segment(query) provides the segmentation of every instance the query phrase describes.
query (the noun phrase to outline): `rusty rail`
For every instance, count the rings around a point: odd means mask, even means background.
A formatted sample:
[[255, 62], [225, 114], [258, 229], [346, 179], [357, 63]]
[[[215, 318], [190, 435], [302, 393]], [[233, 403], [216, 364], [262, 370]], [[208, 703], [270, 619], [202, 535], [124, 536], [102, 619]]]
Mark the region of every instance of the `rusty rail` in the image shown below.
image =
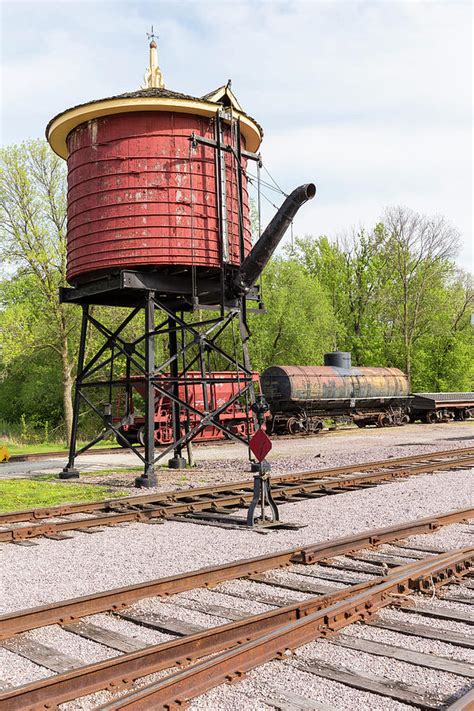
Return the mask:
[[294, 563], [311, 564], [338, 555], [348, 554], [361, 549], [375, 547], [411, 536], [429, 533], [437, 530], [443, 526], [474, 518], [474, 508], [467, 508], [434, 515], [413, 521], [382, 528], [369, 530], [350, 536], [340, 537], [334, 540], [276, 552], [271, 554], [200, 569], [185, 573], [118, 588], [7, 614], [0, 616], [0, 640], [21, 632], [48, 625], [73, 622], [85, 616], [107, 611], [116, 611], [124, 608], [140, 599], [156, 596], [167, 596], [201, 587], [212, 586], [222, 582], [264, 572], [272, 569], [286, 567]]
[[[12, 513], [0, 517], [0, 524], [23, 521], [26, 517], [47, 518], [101, 510], [102, 515], [84, 519], [52, 523], [48, 522], [5, 529], [0, 531], [0, 542], [10, 542], [19, 541], [43, 535], [55, 535], [66, 531], [83, 529], [128, 522], [145, 522], [154, 518], [169, 518], [180, 515], [225, 508], [245, 507], [253, 498], [253, 481], [245, 481], [216, 486], [113, 500], [70, 505]], [[398, 460], [386, 460], [384, 469], [379, 462], [366, 465], [356, 465], [328, 470], [334, 473], [371, 466], [380, 470], [369, 474], [360, 474], [337, 478], [332, 477], [322, 478], [326, 471], [304, 472], [274, 477], [272, 491], [275, 500], [282, 502], [292, 497], [310, 495], [316, 492], [333, 493], [374, 484], [403, 476], [427, 473], [446, 468], [453, 469], [474, 465], [474, 448], [419, 456], [409, 465], [405, 462], [400, 464]]]
[[318, 597], [220, 626], [199, 633], [127, 654], [10, 690], [0, 696], [0, 710], [45, 709], [105, 688], [114, 689], [120, 684], [129, 684], [139, 677], [213, 654], [217, 656], [168, 677], [163, 681], [123, 698], [104, 708], [167, 709], [180, 704], [230, 678], [239, 678], [240, 674], [283, 653], [285, 649], [297, 647], [320, 636], [326, 636], [353, 622], [372, 615], [379, 608], [394, 602], [391, 594], [414, 590], [424, 591], [434, 584], [442, 585], [468, 572], [474, 561], [474, 548], [445, 553], [423, 561], [417, 561], [396, 569], [386, 577], [358, 584], [332, 594]]
[[[124, 506], [128, 504], [139, 505], [153, 503], [157, 501], [172, 502], [194, 495], [215, 494], [240, 488], [253, 488], [253, 482], [249, 480], [242, 480], [225, 484], [160, 492], [156, 494], [148, 494], [72, 504], [61, 504], [50, 507], [42, 507], [6, 513], [0, 513], [0, 525], [16, 522], [31, 521], [75, 513], [84, 513], [100, 510], [112, 509], [117, 506]], [[392, 470], [405, 465], [415, 464], [420, 461], [427, 461], [431, 459], [447, 459], [474, 456], [474, 447], [461, 448], [375, 461], [351, 465], [299, 472], [271, 477], [273, 485], [294, 481], [302, 479], [333, 477], [356, 472], [369, 472], [379, 469]]]
[[398, 595], [415, 591], [424, 592], [434, 584], [439, 586], [456, 577], [460, 577], [468, 572], [474, 563], [474, 549], [466, 549], [439, 556], [410, 569], [398, 571], [369, 589], [355, 592], [353, 588], [351, 596], [312, 612], [310, 606], [300, 612], [295, 620], [279, 625], [275, 629], [221, 653], [208, 660], [197, 663], [162, 680], [101, 707], [102, 711], [123, 710], [143, 711], [152, 708], [156, 711], [184, 706], [188, 701], [225, 682], [238, 681], [244, 673], [276, 658], [282, 657], [286, 650], [292, 650], [322, 637], [328, 637], [350, 624], [372, 617], [376, 611], [393, 603], [392, 594]]

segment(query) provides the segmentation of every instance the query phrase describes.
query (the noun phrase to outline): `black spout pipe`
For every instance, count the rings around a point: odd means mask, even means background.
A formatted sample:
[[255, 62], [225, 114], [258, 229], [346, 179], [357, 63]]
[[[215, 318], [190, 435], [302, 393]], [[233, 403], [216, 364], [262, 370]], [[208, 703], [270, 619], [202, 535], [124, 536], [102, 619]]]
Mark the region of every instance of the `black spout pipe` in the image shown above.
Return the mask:
[[244, 296], [255, 283], [270, 259], [285, 233], [295, 215], [303, 204], [314, 197], [316, 193], [316, 186], [312, 183], [308, 183], [297, 188], [289, 195], [242, 263], [230, 286], [233, 295]]

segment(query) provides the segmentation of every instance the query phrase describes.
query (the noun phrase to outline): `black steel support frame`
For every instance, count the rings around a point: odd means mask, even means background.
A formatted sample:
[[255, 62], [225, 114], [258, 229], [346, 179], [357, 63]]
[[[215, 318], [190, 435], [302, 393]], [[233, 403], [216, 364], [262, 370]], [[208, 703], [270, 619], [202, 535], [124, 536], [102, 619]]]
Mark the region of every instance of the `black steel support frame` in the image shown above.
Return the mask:
[[[79, 473], [75, 467], [75, 458], [98, 442], [112, 434], [127, 448], [135, 453], [144, 465], [144, 474], [135, 481], [137, 486], [153, 486], [157, 483], [155, 468], [157, 462], [173, 451], [174, 455], [168, 464], [178, 468], [186, 464], [182, 454], [183, 448], [206, 426], [213, 425], [230, 438], [248, 446], [248, 437], [242, 437], [220, 421], [220, 415], [239, 398], [244, 399], [248, 432], [250, 423], [249, 403], [253, 400], [253, 383], [247, 347], [246, 327], [243, 321], [242, 308], [233, 309], [206, 320], [189, 323], [157, 298], [152, 290], [143, 293], [143, 304], [132, 309], [113, 332], [90, 313], [88, 305], [82, 305], [83, 312], [73, 415], [73, 425], [68, 464], [60, 475], [61, 478], [77, 477]], [[145, 387], [145, 419], [144, 454], [138, 444], [130, 443], [119, 428], [130, 421], [130, 395], [138, 374]], [[172, 404], [173, 442], [157, 453], [155, 451], [155, 400], [157, 395], [169, 398]], [[103, 421], [103, 429], [95, 438], [77, 450], [77, 437], [81, 406], [84, 402]], [[110, 394], [115, 386], [125, 388], [125, 411], [119, 423], [114, 422], [113, 403], [110, 395], [103, 411], [93, 402], [88, 390], [100, 388]], [[233, 395], [218, 406], [208, 400], [208, 387], [220, 383], [236, 383], [237, 388]], [[239, 324], [240, 337], [233, 353], [227, 353], [216, 341], [236, 320]], [[145, 315], [145, 333], [131, 342], [124, 339], [123, 331], [142, 310]], [[88, 330], [92, 326], [105, 338], [105, 342], [85, 364], [85, 358]], [[202, 385], [205, 406], [202, 412], [187, 400], [188, 385]], [[216, 377], [208, 366], [211, 353], [217, 354], [229, 367], [229, 377]], [[155, 362], [155, 340], [157, 336], [168, 337], [169, 356], [157, 366]], [[125, 359], [125, 377], [114, 378], [113, 365], [119, 358]], [[181, 413], [199, 421], [192, 427], [182, 425]], [[193, 367], [200, 372], [200, 377], [187, 377]], [[155, 317], [158, 312], [164, 319], [155, 326]], [[185, 400], [180, 396], [180, 384], [185, 387]], [[242, 362], [237, 349], [239, 345], [242, 350]]]
[[[169, 467], [180, 468], [187, 465], [181, 451], [208, 424], [217, 427], [227, 436], [248, 446], [251, 416], [249, 406], [254, 400], [253, 383], [247, 344], [248, 337], [246, 297], [233, 296], [230, 303], [226, 291], [226, 272], [228, 256], [224, 193], [225, 169], [224, 152], [230, 152], [236, 162], [238, 194], [238, 221], [240, 261], [244, 259], [243, 199], [242, 190], [242, 158], [260, 161], [260, 157], [241, 149], [240, 121], [231, 120], [231, 145], [224, 143], [222, 120], [226, 112], [215, 114], [215, 141], [191, 134], [191, 150], [200, 143], [215, 148], [216, 200], [218, 214], [221, 263], [218, 306], [219, 316], [190, 325], [177, 311], [178, 307], [158, 299], [153, 285], [132, 272], [121, 272], [119, 279], [103, 286], [99, 283], [88, 290], [87, 285], [77, 289], [62, 289], [61, 299], [82, 304], [83, 313], [73, 414], [73, 426], [68, 463], [59, 477], [66, 478], [76, 477], [80, 475], [75, 466], [75, 458], [101, 440], [112, 434], [127, 448], [134, 452], [144, 464], [144, 474], [136, 479], [136, 486], [154, 486], [157, 482], [155, 464], [173, 450], [174, 456], [169, 461]], [[144, 456], [135, 444], [127, 440], [119, 427], [130, 423], [131, 413], [130, 402], [137, 373], [145, 382], [145, 413]], [[235, 382], [235, 376], [225, 380], [215, 378], [206, 363], [211, 352], [218, 354], [238, 376], [237, 392], [219, 407], [208, 400], [208, 387], [219, 382]], [[125, 305], [121, 294], [135, 287], [130, 313], [113, 332], [91, 315], [88, 304], [97, 303], [109, 304], [107, 294], [110, 290], [111, 305]], [[155, 456], [155, 400], [157, 394], [169, 398], [172, 405], [173, 442]], [[77, 450], [77, 435], [82, 402], [103, 420], [103, 431], [86, 445]], [[247, 438], [237, 434], [220, 422], [220, 415], [239, 398], [244, 399], [247, 425]], [[239, 358], [234, 340], [232, 355], [217, 346], [217, 338], [238, 318], [243, 364]], [[121, 335], [125, 328], [143, 308], [145, 315], [145, 334], [131, 343], [124, 340]], [[88, 326], [95, 327], [105, 338], [105, 343], [85, 365], [85, 357]], [[114, 422], [113, 403], [113, 390], [115, 386], [125, 387], [126, 410], [119, 426]], [[157, 335], [168, 336], [169, 358], [157, 366], [155, 362], [155, 339]], [[109, 395], [103, 412], [88, 398], [87, 389], [107, 387]], [[202, 412], [191, 405], [188, 398], [188, 385], [202, 384], [204, 408]], [[125, 378], [114, 379], [114, 360], [125, 356]], [[188, 373], [197, 362], [201, 375], [199, 379], [186, 377]], [[200, 301], [194, 293], [194, 273], [192, 297], [188, 302], [194, 311]], [[92, 377], [109, 367], [109, 379], [97, 380]], [[155, 314], [158, 309], [166, 319], [155, 327]], [[197, 348], [197, 356], [188, 359], [190, 348]], [[190, 414], [198, 419], [198, 424], [190, 427]], [[181, 412], [187, 413], [183, 434]], [[184, 386], [185, 399], [180, 398], [180, 384]], [[171, 278], [171, 292], [177, 289]], [[232, 125], [235, 129], [235, 146], [233, 139]], [[152, 281], [159, 279], [153, 274]], [[144, 348], [144, 355], [138, 348]]]

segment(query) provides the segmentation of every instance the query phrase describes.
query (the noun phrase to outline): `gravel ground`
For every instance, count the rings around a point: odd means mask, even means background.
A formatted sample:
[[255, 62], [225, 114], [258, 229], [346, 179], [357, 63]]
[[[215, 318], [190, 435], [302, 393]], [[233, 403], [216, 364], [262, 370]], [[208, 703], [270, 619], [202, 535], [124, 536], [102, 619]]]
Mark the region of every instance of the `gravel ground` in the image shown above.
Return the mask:
[[[474, 436], [474, 421], [429, 425], [416, 424], [398, 428], [380, 429], [376, 428], [356, 429], [346, 429], [317, 436], [304, 437], [293, 440], [284, 438], [273, 440], [273, 448], [269, 456], [275, 475], [293, 470], [317, 469], [384, 458], [409, 456], [415, 454], [471, 446]], [[197, 446], [194, 450], [196, 469], [176, 472], [163, 467], [158, 470], [159, 486], [154, 491], [160, 491], [192, 485], [199, 486], [230, 480], [237, 480], [249, 477], [249, 467], [246, 449], [241, 445], [231, 442], [214, 445]], [[143, 493], [133, 487], [134, 480], [139, 472], [108, 474], [100, 474], [104, 470], [137, 467], [140, 463], [135, 454], [120, 450], [112, 454], [81, 455], [76, 462], [79, 470], [89, 474], [70, 483], [94, 483], [129, 488], [131, 494]], [[43, 473], [58, 473], [66, 463], [65, 456], [36, 462], [13, 462], [0, 464], [0, 478], [27, 477]]]
[[[370, 429], [363, 432], [359, 430], [347, 430], [328, 434], [322, 437], [309, 437], [291, 441], [286, 439], [274, 440], [273, 449], [268, 458], [272, 466], [272, 474], [277, 475], [298, 471], [316, 470], [390, 458], [398, 458], [426, 452], [441, 451], [471, 446], [474, 436], [474, 422], [456, 423], [456, 434], [442, 425], [424, 426], [411, 425], [399, 435], [400, 430], [388, 430]], [[225, 481], [237, 481], [250, 478], [249, 465], [243, 448], [232, 443], [213, 448], [202, 447], [198, 450], [199, 456], [194, 469], [175, 473], [165, 468], [158, 471], [159, 486], [146, 490], [151, 493], [167, 490], [171, 488], [181, 489], [221, 483]], [[137, 472], [89, 476], [79, 480], [85, 483], [106, 484], [111, 487], [126, 488], [129, 495], [138, 494], [133, 485]], [[297, 443], [298, 456], [289, 455], [288, 452], [296, 449]], [[213, 449], [218, 451], [220, 456], [216, 458]], [[422, 441], [424, 437], [430, 437], [427, 442]], [[96, 465], [98, 472], [101, 465]]]
[[[461, 648], [445, 642], [412, 636], [408, 637], [400, 633], [381, 629], [360, 623], [349, 626], [344, 631], [344, 635], [357, 637], [406, 648], [415, 651], [441, 656], [474, 664], [474, 650], [466, 648]], [[430, 618], [424, 617], [424, 624], [428, 624]], [[439, 621], [437, 625], [441, 626], [444, 621]], [[436, 605], [441, 604], [437, 598]], [[460, 610], [460, 607], [455, 607], [456, 610]], [[411, 614], [410, 617], [404, 619], [411, 619]]]
[[[277, 530], [263, 537], [246, 530], [231, 530], [171, 521], [159, 526], [140, 524], [128, 524], [121, 527], [109, 527], [92, 535], [74, 532], [69, 540], [36, 539], [36, 546], [4, 545], [0, 547], [0, 568], [3, 572], [4, 594], [0, 603], [2, 613], [155, 578], [178, 573], [200, 567], [268, 553], [281, 549], [325, 541], [335, 537], [412, 520], [416, 518], [472, 505], [472, 471], [459, 471], [454, 473], [442, 472], [398, 481], [379, 487], [282, 505], [280, 509], [283, 520], [305, 522], [307, 526], [299, 530]], [[442, 531], [429, 538], [438, 542], [444, 534], [459, 540], [459, 535]], [[464, 535], [461, 545], [470, 545]], [[415, 541], [427, 540], [420, 536]]]
[[[352, 672], [364, 674], [370, 673], [389, 680], [407, 683], [438, 697], [440, 701], [447, 696], [456, 696], [466, 691], [470, 681], [461, 676], [420, 667], [396, 660], [372, 655], [335, 646], [324, 640], [319, 640], [299, 649], [283, 663], [279, 661], [270, 662], [251, 672], [236, 687], [220, 686], [195, 700], [190, 707], [191, 711], [213, 710], [226, 711], [262, 711], [268, 708], [265, 699], [284, 699], [284, 693], [288, 691], [344, 711], [356, 708], [373, 711], [407, 711], [413, 707], [388, 698], [350, 688], [342, 684], [323, 679], [303, 671], [294, 666], [319, 661], [344, 667]], [[394, 645], [413, 650], [474, 663], [474, 651], [437, 641], [405, 636], [401, 634], [375, 628], [360, 623], [344, 629], [344, 634]], [[439, 629], [453, 629], [469, 635], [471, 631], [466, 625], [444, 621], [430, 620], [429, 624]], [[381, 611], [380, 617], [389, 620], [402, 619], [403, 613], [391, 609]], [[405, 620], [427, 624], [428, 618], [412, 614], [404, 616]], [[451, 604], [451, 610], [460, 609], [460, 606]]]
[[[364, 672], [370, 665], [371, 672], [394, 680], [406, 681], [443, 696], [461, 691], [465, 682], [461, 677], [420, 669], [413, 666], [336, 647], [323, 641], [318, 641], [297, 651], [295, 657], [284, 664], [272, 662], [249, 674], [247, 678], [236, 690], [227, 686], [211, 692], [193, 703], [192, 709], [231, 709], [239, 710], [267, 708], [264, 699], [270, 696], [278, 698], [278, 691], [292, 691], [342, 709], [349, 709], [363, 700], [363, 708], [391, 710], [410, 708], [389, 699], [380, 700], [378, 696], [357, 691], [292, 668], [295, 662], [319, 660], [340, 664], [354, 671]], [[131, 609], [144, 613], [153, 612], [165, 617], [171, 617], [209, 627], [224, 623], [226, 619], [191, 611], [179, 606], [180, 602], [196, 601], [223, 605], [251, 614], [261, 613], [271, 607], [248, 599], [249, 592], [256, 594], [267, 591], [286, 602], [293, 599], [308, 599], [309, 595], [296, 592], [269, 588], [252, 581], [238, 580], [223, 583], [214, 590], [200, 589], [180, 594], [164, 601], [152, 599], [137, 602]], [[413, 638], [408, 641], [403, 635], [359, 624], [350, 626], [345, 633], [411, 648], [416, 650], [474, 662], [474, 653], [470, 650], [457, 648], [442, 642]], [[52, 626], [26, 633], [26, 637], [67, 651], [70, 655], [88, 662], [97, 661], [115, 656], [115, 651]], [[173, 637], [142, 627], [138, 628], [130, 623], [109, 614], [90, 616], [90, 621], [139, 639], [146, 644], [157, 644]], [[3, 663], [9, 669], [4, 681], [14, 685], [37, 679], [51, 674], [26, 660], [4, 651]], [[467, 525], [457, 524], [435, 533], [440, 548], [463, 545], [469, 535]], [[112, 698], [107, 691], [62, 706], [63, 711], [86, 711]], [[316, 572], [325, 568], [318, 566], [297, 566], [273, 572], [270, 577], [284, 581], [297, 581], [303, 579], [293, 571]], [[442, 620], [433, 623], [439, 628], [469, 633], [466, 624]], [[394, 609], [381, 611], [380, 617], [389, 620], [401, 619], [404, 614]], [[464, 610], [467, 606], [435, 601], [451, 610]], [[409, 620], [427, 624], [427, 618], [410, 613]], [[163, 673], [147, 678], [149, 684], [163, 677]], [[225, 593], [236, 593], [242, 595], [239, 600]], [[412, 596], [415, 603], [419, 599], [426, 600], [425, 596]], [[388, 550], [390, 546], [384, 546], [379, 550]], [[430, 536], [423, 539], [432, 543]]]
[[264, 699], [278, 698], [278, 691], [289, 692], [329, 705], [339, 711], [354, 711], [354, 709], [381, 711], [413, 711], [413, 707], [369, 693], [354, 690], [342, 684], [322, 679], [295, 668], [289, 663], [272, 662], [248, 673], [245, 679], [234, 687], [220, 686], [196, 700], [189, 707], [189, 711], [265, 711], [269, 708]]
[[[397, 481], [384, 486], [280, 506], [283, 520], [307, 523], [306, 527], [296, 531], [277, 530], [261, 537], [247, 530], [229, 530], [172, 521], [160, 527], [134, 523], [90, 535], [72, 532], [72, 539], [59, 542], [40, 538], [33, 547], [0, 546], [3, 594], [1, 604], [3, 613], [93, 592], [282, 549], [313, 543], [472, 505], [472, 471], [444, 472]], [[401, 433], [401, 429], [388, 431], [356, 432], [345, 438], [341, 435], [298, 442], [298, 451], [305, 449], [304, 457], [288, 456], [295, 443], [278, 441], [273, 461], [275, 473], [318, 468], [470, 445], [463, 438], [470, 425], [421, 427], [415, 432]], [[272, 662], [249, 674], [241, 684], [219, 688], [193, 702], [193, 709], [245, 710], [268, 709], [265, 700], [285, 690], [343, 709], [402, 710], [409, 706], [354, 690], [293, 668], [291, 659], [286, 663]], [[213, 591], [197, 590], [177, 596], [171, 601], [143, 600], [135, 604], [135, 610], [150, 611], [207, 626], [225, 623], [225, 619], [178, 608], [178, 600], [208, 602], [252, 613], [261, 612], [269, 607], [249, 599], [248, 594], [269, 594], [285, 602], [310, 597], [292, 590], [279, 590], [250, 581], [228, 581]], [[68, 654], [89, 662], [114, 656], [117, 652], [52, 627], [27, 633], [28, 637], [67, 650]], [[419, 670], [411, 665], [391, 661], [387, 668], [389, 677], [415, 683], [445, 695], [459, 690], [466, 680], [452, 675]], [[51, 675], [47, 670], [0, 648], [0, 655], [6, 683], [17, 684]], [[443, 549], [472, 545], [472, 528], [459, 523], [428, 536], [416, 536], [409, 539], [412, 544], [436, 546]], [[156, 644], [172, 637], [142, 627], [138, 628], [110, 615], [96, 615], [89, 620], [143, 640], [147, 644]], [[316, 658], [342, 662], [355, 669], [349, 650], [338, 649], [339, 658], [327, 642], [318, 642], [299, 652], [294, 659]], [[219, 481], [243, 478], [242, 461], [210, 459], [205, 468]], [[410, 638], [410, 648], [470, 660], [472, 653], [441, 642]], [[362, 625], [354, 625], [345, 633], [407, 646], [406, 636]], [[107, 691], [60, 707], [72, 711], [87, 710], [112, 698]], [[272, 571], [271, 576], [283, 580], [304, 580], [293, 572], [305, 566], [296, 566], [291, 570]], [[443, 629], [464, 629], [464, 625], [441, 620], [433, 623]], [[473, 592], [462, 586], [452, 586], [453, 594], [472, 597]], [[466, 609], [466, 605], [436, 602], [452, 609]], [[387, 546], [380, 549], [398, 555], [409, 553]], [[314, 579], [337, 590], [341, 584]], [[410, 619], [427, 623], [427, 619], [410, 613]], [[381, 614], [395, 616], [402, 614], [392, 609]], [[387, 661], [378, 657], [381, 674]], [[364, 563], [359, 564], [361, 572], [352, 575], [363, 577]], [[141, 682], [161, 678], [161, 673]], [[324, 571], [315, 565], [310, 572]]]
[[2, 686], [10, 685], [11, 686], [17, 686], [21, 684], [38, 680], [54, 675], [54, 672], [33, 663], [26, 659], [19, 656], [0, 646], [0, 667], [2, 671]]

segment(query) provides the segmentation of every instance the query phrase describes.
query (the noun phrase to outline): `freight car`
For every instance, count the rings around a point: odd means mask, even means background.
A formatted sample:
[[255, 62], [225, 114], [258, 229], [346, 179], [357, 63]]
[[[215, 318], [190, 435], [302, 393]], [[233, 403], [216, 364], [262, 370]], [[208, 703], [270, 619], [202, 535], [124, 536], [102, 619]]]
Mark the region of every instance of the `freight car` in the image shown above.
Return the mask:
[[428, 423], [445, 422], [452, 420], [462, 420], [474, 418], [474, 393], [470, 392], [459, 393], [415, 393], [410, 404], [409, 409], [410, 421], [414, 422], [418, 420]]
[[[359, 427], [374, 425], [378, 427], [398, 426], [417, 421], [431, 423], [474, 418], [474, 393], [409, 393], [408, 378], [401, 370], [394, 368], [352, 368], [350, 353], [336, 352], [324, 355], [324, 366], [271, 366], [260, 375], [256, 372], [251, 373], [255, 391], [262, 391], [270, 406], [265, 426], [270, 435], [320, 433], [327, 418], [353, 422]], [[206, 411], [217, 409], [239, 392], [239, 374], [231, 371], [217, 371], [208, 374], [209, 383], [204, 389], [201, 373], [192, 371], [179, 385], [179, 397], [197, 411], [190, 415], [181, 410], [180, 419], [183, 432], [196, 426]], [[141, 376], [131, 377], [132, 387], [122, 389], [122, 397], [117, 402], [113, 422], [129, 443], [144, 443], [145, 420], [142, 410], [145, 393], [145, 379]], [[173, 441], [172, 399], [156, 389], [155, 410], [155, 441], [157, 445], [167, 445]], [[246, 416], [245, 405], [238, 397], [219, 416], [219, 421], [229, 432], [245, 437], [254, 433], [254, 421]], [[196, 437], [196, 441], [211, 441], [230, 436], [210, 422]], [[167, 378], [164, 374], [162, 387], [169, 387]], [[123, 447], [126, 443], [118, 436], [117, 440]]]
[[[243, 377], [242, 373], [227, 371], [215, 371], [207, 375], [205, 384], [200, 371], [188, 371], [185, 378], [180, 379], [177, 396], [191, 407], [180, 411], [180, 420], [183, 433], [199, 425], [206, 412], [218, 410], [241, 391]], [[117, 437], [117, 442], [122, 446], [127, 446], [123, 436], [129, 444], [144, 444], [145, 432], [145, 418], [142, 407], [145, 397], [146, 382], [143, 376], [132, 376], [130, 380], [133, 386], [122, 389], [115, 404], [115, 415], [112, 423], [118, 427], [122, 437]], [[155, 444], [166, 445], [173, 442], [173, 403], [170, 397], [155, 389]], [[254, 426], [252, 417], [248, 417], [243, 403], [237, 397], [219, 416], [219, 423], [231, 433], [244, 437], [253, 434]], [[225, 435], [221, 429], [211, 422], [200, 431], [194, 439], [200, 441], [223, 439]], [[170, 388], [170, 378], [166, 375], [160, 375], [162, 389]], [[251, 375], [254, 383], [258, 389], [259, 376], [256, 372]], [[125, 417], [120, 414], [125, 411]]]
[[272, 434], [291, 434], [317, 432], [323, 428], [325, 418], [349, 417], [359, 428], [373, 423], [380, 427], [406, 424], [409, 420], [407, 408], [410, 401], [408, 379], [401, 370], [394, 368], [351, 368], [351, 353], [335, 352], [324, 355], [324, 366], [271, 366], [263, 372], [260, 379], [262, 391], [270, 406], [271, 414], [267, 429]]

